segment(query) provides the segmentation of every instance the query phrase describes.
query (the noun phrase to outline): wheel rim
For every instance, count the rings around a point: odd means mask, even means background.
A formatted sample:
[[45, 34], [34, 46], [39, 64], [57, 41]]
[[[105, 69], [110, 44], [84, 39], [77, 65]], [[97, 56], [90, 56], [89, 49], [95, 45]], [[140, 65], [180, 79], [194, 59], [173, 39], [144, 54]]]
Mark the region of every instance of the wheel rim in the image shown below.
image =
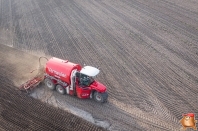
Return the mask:
[[100, 95], [98, 93], [96, 96], [96, 100], [99, 101], [103, 100], [102, 99]]
[[63, 89], [60, 87], [58, 87], [58, 92], [63, 93]]
[[51, 81], [48, 80], [47, 82], [47, 86], [50, 88], [52, 88], [52, 86], [53, 86]]

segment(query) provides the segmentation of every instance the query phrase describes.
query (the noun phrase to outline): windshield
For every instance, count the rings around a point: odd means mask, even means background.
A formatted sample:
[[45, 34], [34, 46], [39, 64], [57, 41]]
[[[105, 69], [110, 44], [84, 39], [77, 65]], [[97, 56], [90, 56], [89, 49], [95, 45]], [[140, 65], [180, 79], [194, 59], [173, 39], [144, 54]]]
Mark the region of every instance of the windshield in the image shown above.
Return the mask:
[[90, 84], [94, 82], [94, 78], [93, 77], [89, 77], [90, 81]]
[[83, 86], [88, 86], [94, 82], [94, 78], [83, 74], [80, 74], [80, 83], [79, 84]]

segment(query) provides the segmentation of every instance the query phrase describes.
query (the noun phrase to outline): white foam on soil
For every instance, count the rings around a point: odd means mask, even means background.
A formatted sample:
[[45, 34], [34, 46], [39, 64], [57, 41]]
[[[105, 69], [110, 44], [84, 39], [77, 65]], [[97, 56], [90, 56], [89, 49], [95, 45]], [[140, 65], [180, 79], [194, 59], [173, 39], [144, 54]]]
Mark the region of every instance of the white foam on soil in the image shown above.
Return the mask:
[[[110, 125], [107, 121], [103, 120], [101, 120], [93, 118], [92, 114], [81, 109], [75, 107], [71, 105], [66, 104], [68, 105], [61, 104], [62, 108], [63, 109], [68, 111], [75, 115], [76, 115], [96, 125], [107, 129], [108, 127], [109, 129]], [[60, 103], [59, 100], [58, 103]]]
[[[73, 106], [69, 104], [64, 102], [64, 103], [59, 101], [53, 96], [50, 97], [46, 99], [48, 100], [44, 100], [44, 102], [48, 103], [49, 104], [59, 108], [67, 111], [88, 121], [98, 126], [102, 127], [106, 129], [110, 129], [110, 124], [107, 122], [109, 121], [97, 119], [92, 116], [92, 114], [83, 110]], [[40, 100], [43, 101], [43, 94], [45, 97], [47, 95], [44, 95], [41, 90], [44, 90], [40, 88], [39, 90], [41, 91], [36, 90], [31, 93], [30, 96], [32, 97]]]

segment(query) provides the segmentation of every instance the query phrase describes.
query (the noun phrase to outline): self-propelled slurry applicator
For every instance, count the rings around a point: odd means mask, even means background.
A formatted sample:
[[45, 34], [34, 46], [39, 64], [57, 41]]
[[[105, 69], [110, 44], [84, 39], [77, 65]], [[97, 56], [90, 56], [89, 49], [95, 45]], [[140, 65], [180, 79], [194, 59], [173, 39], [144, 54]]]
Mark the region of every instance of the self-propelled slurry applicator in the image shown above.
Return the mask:
[[[23, 89], [28, 90], [32, 88], [37, 86], [40, 82], [44, 81], [46, 87], [47, 87], [52, 90], [56, 90], [58, 93], [63, 94], [67, 94], [76, 96], [83, 99], [89, 98], [93, 98], [95, 101], [103, 103], [107, 101], [108, 95], [106, 91], [106, 86], [105, 86], [101, 83], [95, 80], [95, 76], [99, 74], [100, 70], [96, 68], [91, 66], [87, 66], [81, 67], [81, 65], [70, 62], [68, 60], [64, 60], [57, 58], [53, 57], [48, 60], [46, 57], [47, 62], [46, 63], [44, 68], [40, 66], [38, 75], [37, 76], [20, 86], [20, 89]], [[46, 58], [44, 57], [40, 57], [39, 60], [39, 64], [41, 58]]]

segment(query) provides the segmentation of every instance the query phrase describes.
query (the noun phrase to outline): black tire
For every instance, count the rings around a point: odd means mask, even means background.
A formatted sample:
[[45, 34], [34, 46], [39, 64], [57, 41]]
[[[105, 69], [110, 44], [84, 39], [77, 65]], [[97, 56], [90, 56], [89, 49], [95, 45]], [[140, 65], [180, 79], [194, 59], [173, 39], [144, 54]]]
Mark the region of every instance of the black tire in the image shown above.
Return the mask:
[[47, 87], [52, 90], [55, 90], [55, 85], [52, 81], [51, 79], [47, 78], [46, 78], [44, 82]]
[[96, 91], [94, 93], [94, 100], [98, 102], [103, 103], [107, 101], [108, 95], [106, 92], [102, 93], [100, 93]]
[[65, 87], [64, 89], [61, 85], [57, 85], [56, 88], [57, 92], [63, 95], [64, 94], [66, 93]]

